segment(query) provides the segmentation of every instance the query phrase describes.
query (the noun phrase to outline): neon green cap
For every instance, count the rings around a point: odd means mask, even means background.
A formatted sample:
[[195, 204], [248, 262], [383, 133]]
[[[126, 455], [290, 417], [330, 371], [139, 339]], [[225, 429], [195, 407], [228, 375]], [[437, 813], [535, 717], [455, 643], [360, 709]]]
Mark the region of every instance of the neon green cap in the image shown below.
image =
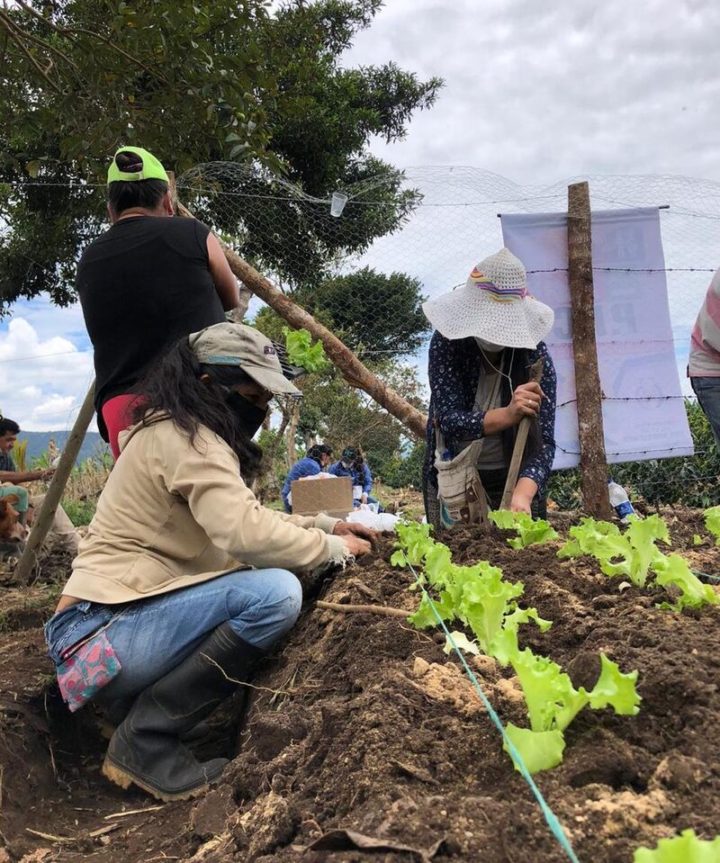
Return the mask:
[[[107, 184], [118, 181], [139, 181], [153, 179], [157, 179], [169, 182], [168, 176], [161, 162], [148, 151], [142, 148], [127, 146], [118, 149], [108, 170]], [[136, 172], [127, 172], [120, 170], [116, 162], [117, 155], [123, 152], [133, 153], [140, 157], [143, 166]]]

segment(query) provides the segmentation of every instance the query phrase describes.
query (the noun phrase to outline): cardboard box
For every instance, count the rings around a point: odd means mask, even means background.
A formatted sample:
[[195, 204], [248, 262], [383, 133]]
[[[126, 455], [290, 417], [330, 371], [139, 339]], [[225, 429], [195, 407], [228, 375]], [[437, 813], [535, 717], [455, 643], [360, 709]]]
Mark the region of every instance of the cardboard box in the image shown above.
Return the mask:
[[328, 477], [330, 478], [304, 479], [293, 481], [291, 485], [292, 505], [292, 514], [307, 515], [315, 515], [322, 512], [334, 517], [345, 519], [353, 509], [352, 482], [350, 477]]

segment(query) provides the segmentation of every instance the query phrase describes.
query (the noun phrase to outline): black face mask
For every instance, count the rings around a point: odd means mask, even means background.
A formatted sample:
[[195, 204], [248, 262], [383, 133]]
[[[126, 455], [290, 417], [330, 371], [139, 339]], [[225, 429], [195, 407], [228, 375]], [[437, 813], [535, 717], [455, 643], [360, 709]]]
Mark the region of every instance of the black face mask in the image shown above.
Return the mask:
[[238, 393], [231, 391], [226, 397], [226, 402], [228, 406], [236, 416], [239, 423], [242, 429], [251, 440], [261, 426], [267, 415], [268, 409], [264, 409], [257, 406], [245, 397]]

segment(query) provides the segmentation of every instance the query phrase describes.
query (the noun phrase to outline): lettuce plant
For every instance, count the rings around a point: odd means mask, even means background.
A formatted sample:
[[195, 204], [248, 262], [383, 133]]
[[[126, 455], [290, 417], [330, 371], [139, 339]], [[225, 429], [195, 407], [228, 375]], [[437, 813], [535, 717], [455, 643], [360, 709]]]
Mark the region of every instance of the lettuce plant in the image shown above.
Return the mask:
[[720, 601], [720, 597], [710, 585], [704, 583], [694, 574], [685, 560], [678, 554], [662, 555], [651, 565], [656, 575], [656, 580], [658, 584], [665, 587], [671, 585], [680, 591], [680, 596], [674, 604], [663, 603], [661, 607], [680, 612], [685, 608], [699, 608], [707, 604], [716, 604]]
[[489, 519], [497, 526], [502, 529], [511, 529], [516, 531], [517, 536], [507, 540], [508, 544], [516, 550], [530, 545], [547, 543], [558, 538], [558, 533], [551, 527], [547, 521], [540, 519], [534, 520], [531, 515], [523, 512], [513, 512], [506, 510], [497, 510], [489, 513]]
[[705, 525], [709, 532], [715, 537], [716, 545], [720, 545], [720, 506], [716, 506], [706, 510], [704, 514]]
[[656, 848], [652, 850], [644, 847], [636, 850], [633, 859], [633, 863], [720, 863], [720, 836], [710, 840], [703, 840], [696, 836], [692, 829], [687, 829], [678, 836], [659, 840]]
[[569, 533], [570, 538], [558, 552], [558, 558], [573, 557], [585, 554], [593, 556], [600, 562], [601, 570], [609, 576], [621, 575], [629, 578], [636, 586], [645, 587], [650, 576], [662, 587], [672, 586], [681, 593], [676, 603], [663, 603], [660, 607], [681, 612], [685, 608], [699, 608], [707, 604], [717, 604], [720, 598], [711, 586], [702, 583], [692, 571], [686, 561], [677, 554], [666, 555], [657, 548], [656, 541], [669, 542], [668, 528], [659, 516], [655, 515], [643, 520], [633, 519], [624, 534], [615, 524], [595, 521], [592, 517], [583, 519], [580, 525], [570, 528]]
[[484, 561], [468, 566], [454, 565], [449, 547], [431, 539], [427, 525], [400, 523], [397, 527], [399, 539], [398, 546], [391, 559], [392, 565], [421, 567], [420, 578], [438, 597], [431, 601], [426, 591], [417, 610], [409, 619], [416, 627], [423, 628], [436, 625], [438, 616], [444, 621], [459, 620], [471, 630], [477, 642], [471, 641], [462, 633], [452, 634], [458, 646], [467, 652], [477, 653], [479, 648], [505, 666], [510, 665], [518, 678], [525, 698], [530, 728], [508, 724], [505, 731], [531, 773], [557, 766], [562, 761], [565, 744], [563, 731], [586, 705], [597, 710], [610, 706], [620, 715], [633, 715], [638, 712], [640, 699], [635, 688], [637, 673], [623, 674], [616, 664], [601, 654], [601, 675], [590, 693], [583, 688], [575, 689], [569, 676], [551, 659], [534, 654], [529, 648], [520, 651], [517, 632], [521, 625], [534, 621], [543, 632], [551, 626], [551, 622], [540, 618], [536, 609], [518, 607], [516, 601], [524, 589], [522, 584], [504, 581], [501, 570]]
[[460, 621], [471, 630], [483, 652], [489, 653], [493, 643], [509, 617], [515, 627], [521, 622], [535, 621], [544, 632], [551, 624], [542, 620], [535, 609], [518, 610], [516, 601], [524, 591], [523, 584], [506, 582], [500, 569], [483, 560], [469, 567], [453, 564], [449, 547], [430, 538], [428, 526], [401, 522], [397, 527], [400, 548], [391, 556], [391, 564], [397, 566], [411, 565], [421, 568], [420, 580], [432, 588], [437, 597], [431, 601], [428, 594], [424, 594], [417, 610], [409, 619], [415, 627], [425, 628], [437, 625], [437, 614], [444, 621]]
[[564, 558], [590, 554], [599, 561], [603, 572], [610, 576], [624, 576], [637, 586], [644, 587], [652, 563], [662, 555], [656, 545], [657, 541], [669, 543], [670, 539], [666, 524], [659, 516], [654, 515], [644, 519], [633, 518], [624, 534], [616, 525], [606, 522], [600, 522], [590, 518], [584, 518], [579, 525], [570, 528], [569, 532], [570, 540], [558, 551], [558, 557]]
[[554, 767], [562, 762], [565, 745], [564, 731], [582, 709], [588, 706], [594, 709], [613, 708], [618, 715], [637, 715], [641, 698], [635, 688], [638, 671], [623, 674], [615, 663], [600, 653], [601, 672], [595, 687], [589, 692], [582, 687], [575, 689], [570, 678], [557, 663], [548, 658], [534, 654], [530, 649], [518, 650], [516, 634], [507, 628], [495, 643], [496, 657], [501, 664], [508, 664], [513, 668], [524, 694], [530, 727], [525, 729], [508, 722], [506, 730], [509, 738], [519, 752], [529, 771], [533, 773]]

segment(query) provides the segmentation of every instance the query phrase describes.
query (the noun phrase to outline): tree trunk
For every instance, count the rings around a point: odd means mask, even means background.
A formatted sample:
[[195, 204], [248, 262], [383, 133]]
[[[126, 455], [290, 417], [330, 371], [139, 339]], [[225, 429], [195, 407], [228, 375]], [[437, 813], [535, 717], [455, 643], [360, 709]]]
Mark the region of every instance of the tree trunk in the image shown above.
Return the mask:
[[292, 468], [297, 461], [296, 454], [296, 445], [295, 441], [300, 415], [300, 405], [295, 399], [289, 408], [290, 412], [286, 432], [286, 448], [288, 464], [288, 469]]
[[591, 217], [588, 182], [582, 182], [568, 186], [568, 273], [570, 296], [580, 450], [580, 466], [583, 502], [585, 511], [596, 518], [607, 519], [611, 517], [607, 483], [608, 473], [604, 441], [601, 382], [599, 377], [595, 325], [591, 235]]
[[[339, 370], [350, 385], [362, 389], [421, 440], [425, 435], [427, 417], [391, 388], [384, 383], [365, 366], [344, 343], [306, 311], [296, 304], [229, 247], [223, 244], [224, 251], [232, 271], [241, 282], [275, 311], [295, 329], [306, 329], [313, 337], [323, 343], [327, 356]], [[179, 203], [178, 210], [181, 215], [192, 217], [192, 213]]]

